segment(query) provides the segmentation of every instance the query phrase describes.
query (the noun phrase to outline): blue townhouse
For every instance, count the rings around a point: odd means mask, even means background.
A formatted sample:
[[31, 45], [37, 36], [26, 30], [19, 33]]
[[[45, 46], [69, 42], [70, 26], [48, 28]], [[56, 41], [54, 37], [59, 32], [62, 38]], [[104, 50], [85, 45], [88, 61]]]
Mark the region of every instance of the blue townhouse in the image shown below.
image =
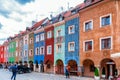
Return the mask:
[[71, 9], [71, 13], [70, 16], [65, 18], [65, 62], [66, 66], [70, 66], [70, 70], [71, 74], [76, 75], [77, 75], [77, 72], [79, 72], [80, 66], [80, 61], [79, 56], [80, 58], [79, 53], [79, 36], [80, 38], [79, 33], [79, 14], [77, 13], [77, 9], [73, 9], [72, 11]]
[[37, 26], [36, 30], [34, 32], [34, 61], [33, 59], [34, 63], [34, 70], [40, 72], [44, 72], [44, 61], [45, 47], [45, 34], [44, 27], [48, 20], [48, 18], [46, 18], [44, 19], [34, 25]]

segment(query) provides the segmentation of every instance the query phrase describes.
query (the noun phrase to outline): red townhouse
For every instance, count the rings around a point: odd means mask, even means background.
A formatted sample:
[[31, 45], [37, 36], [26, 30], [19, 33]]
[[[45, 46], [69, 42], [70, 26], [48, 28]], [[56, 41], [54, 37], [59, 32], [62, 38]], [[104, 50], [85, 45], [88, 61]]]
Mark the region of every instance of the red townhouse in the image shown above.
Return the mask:
[[[49, 73], [54, 71], [54, 28], [52, 24], [51, 24], [45, 27], [45, 62], [44, 60], [45, 64], [45, 72], [49, 72]], [[50, 49], [51, 53], [50, 54], [48, 53]]]
[[4, 46], [2, 44], [0, 47], [0, 63], [3, 63], [4, 61]]

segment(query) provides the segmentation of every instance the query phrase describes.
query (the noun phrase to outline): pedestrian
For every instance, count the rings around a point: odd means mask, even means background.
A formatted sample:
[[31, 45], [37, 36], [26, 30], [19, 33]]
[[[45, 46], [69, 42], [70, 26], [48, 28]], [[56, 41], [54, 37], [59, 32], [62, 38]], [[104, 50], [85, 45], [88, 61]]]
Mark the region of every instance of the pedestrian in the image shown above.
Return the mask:
[[12, 73], [11, 80], [14, 78], [14, 80], [16, 80], [17, 69], [17, 65], [15, 64], [14, 63], [11, 67]]
[[70, 75], [68, 67], [68, 65], [65, 70], [65, 72], [66, 78], [70, 78], [69, 75]]
[[120, 80], [120, 74], [117, 79], [118, 80]]

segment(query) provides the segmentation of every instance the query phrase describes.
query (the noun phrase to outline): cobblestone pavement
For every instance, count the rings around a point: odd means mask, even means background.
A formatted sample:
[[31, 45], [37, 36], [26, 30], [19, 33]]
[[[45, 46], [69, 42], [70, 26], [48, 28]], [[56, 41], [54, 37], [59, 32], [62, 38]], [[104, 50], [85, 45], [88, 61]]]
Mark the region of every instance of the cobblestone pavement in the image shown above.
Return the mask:
[[[94, 80], [93, 78], [80, 77], [70, 76], [70, 78], [68, 79], [66, 79], [64, 75], [60, 75], [50, 74], [42, 73], [32, 72], [32, 73], [18, 74], [17, 73], [17, 77], [16, 80]], [[10, 80], [10, 78], [12, 74], [10, 71], [4, 69], [0, 69], [0, 80]]]

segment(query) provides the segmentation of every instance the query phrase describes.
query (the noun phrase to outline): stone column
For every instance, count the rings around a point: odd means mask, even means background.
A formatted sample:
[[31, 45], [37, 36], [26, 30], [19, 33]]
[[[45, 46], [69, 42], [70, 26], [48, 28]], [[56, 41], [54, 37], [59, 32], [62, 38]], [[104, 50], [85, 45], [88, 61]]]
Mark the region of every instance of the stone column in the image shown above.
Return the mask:
[[84, 76], [84, 66], [82, 64], [78, 69], [80, 73], [80, 76]]
[[41, 72], [41, 64], [37, 64], [39, 65], [38, 72]]
[[34, 66], [33, 71], [36, 71], [36, 64], [33, 64], [33, 68]]
[[47, 65], [45, 63], [44, 66], [44, 72], [46, 72]]
[[78, 72], [77, 73], [78, 76], [80, 76], [81, 70], [81, 68], [78, 64], [77, 68]]
[[54, 74], [56, 74], [57, 68], [58, 67], [54, 65], [53, 68], [54, 66]]

